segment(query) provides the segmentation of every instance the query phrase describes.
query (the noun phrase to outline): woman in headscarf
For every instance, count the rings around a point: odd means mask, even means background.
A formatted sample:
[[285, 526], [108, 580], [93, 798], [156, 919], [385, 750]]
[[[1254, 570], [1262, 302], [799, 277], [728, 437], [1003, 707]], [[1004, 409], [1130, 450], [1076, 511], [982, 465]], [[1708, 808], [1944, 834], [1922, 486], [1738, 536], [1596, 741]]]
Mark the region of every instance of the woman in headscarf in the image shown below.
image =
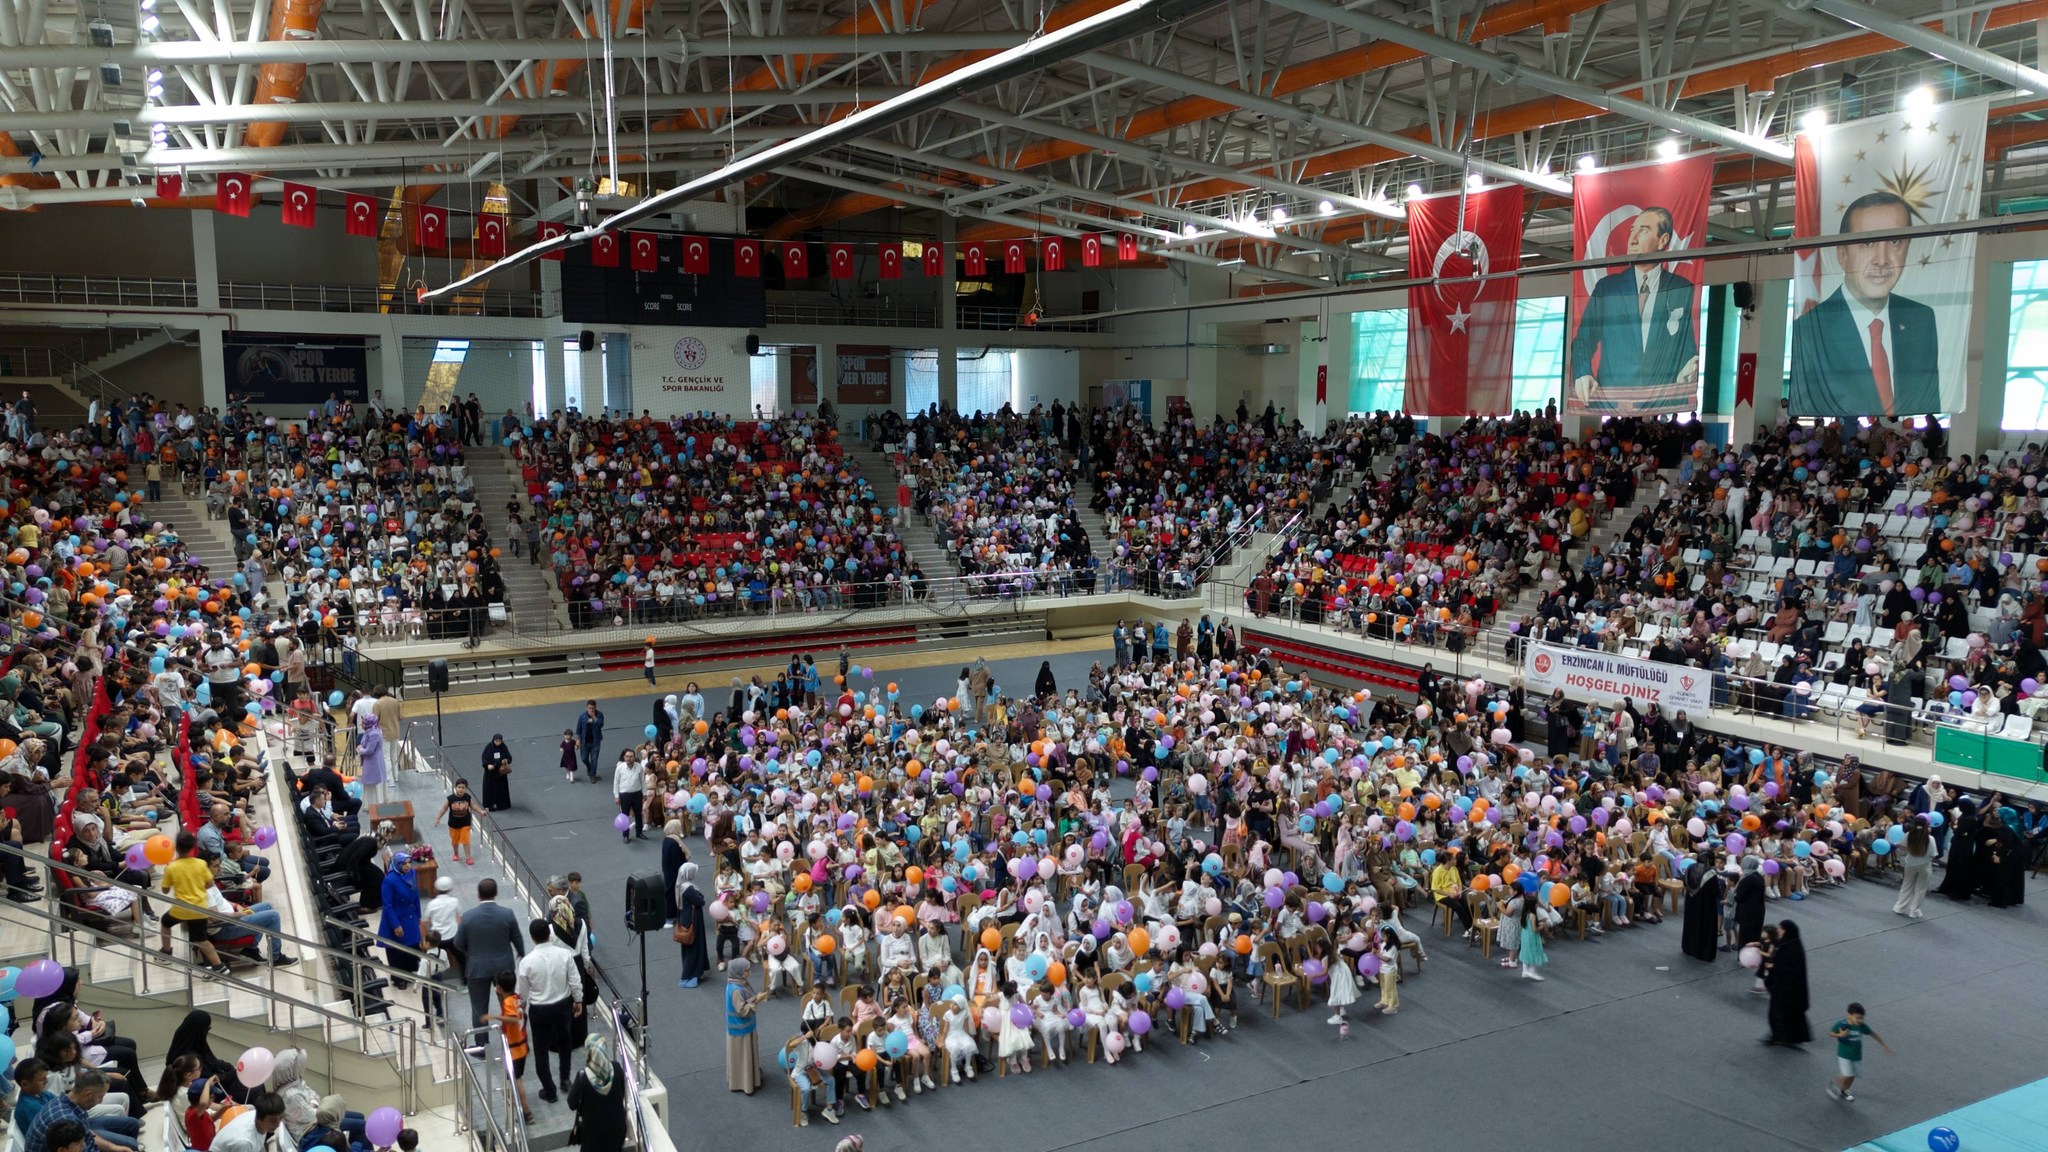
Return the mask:
[[1754, 855], [1744, 855], [1741, 860], [1741, 877], [1736, 883], [1732, 898], [1734, 925], [1737, 948], [1757, 943], [1761, 939], [1766, 911], [1767, 893], [1766, 882], [1760, 872], [1761, 859]]
[[[381, 909], [379, 938], [386, 943], [386, 960], [390, 967], [403, 971], [418, 971], [419, 957], [413, 950], [421, 949], [421, 901], [410, 853], [401, 850], [393, 853], [389, 870], [385, 873], [381, 886]], [[409, 987], [409, 982], [394, 980], [394, 987]]]
[[494, 734], [480, 755], [483, 778], [481, 793], [483, 806], [488, 812], [510, 809], [509, 775], [512, 765], [512, 755], [501, 734]]
[[731, 960], [726, 964], [727, 983], [725, 991], [726, 1052], [728, 1088], [751, 1096], [760, 1087], [761, 1077], [758, 1052], [756, 1006], [766, 996], [756, 997], [749, 982], [750, 962], [741, 956]]
[[222, 1088], [239, 1102], [247, 1103], [252, 1090], [241, 1084], [232, 1063], [221, 1059], [212, 1052], [209, 1042], [211, 1016], [206, 1010], [194, 1009], [187, 1014], [174, 1032], [166, 1053], [167, 1064], [184, 1055], [193, 1055], [200, 1063], [199, 1079], [217, 1078]]
[[1986, 811], [1984, 827], [1980, 835], [1979, 864], [1983, 891], [1992, 907], [2001, 908], [2023, 904], [2026, 866], [2025, 843], [2007, 818], [2012, 809], [1992, 807]]
[[1957, 815], [1952, 824], [1954, 831], [1949, 847], [1947, 866], [1942, 884], [1936, 889], [1939, 893], [1959, 902], [1967, 902], [1984, 883], [1978, 845], [1982, 834], [1982, 822], [1976, 812], [1976, 804], [1968, 799], [1958, 799], [1956, 803]]
[[669, 742], [674, 731], [676, 713], [678, 708], [677, 697], [672, 694], [663, 699], [656, 699], [652, 706], [651, 724], [656, 730], [656, 743], [664, 746]]
[[623, 1148], [629, 1142], [623, 1070], [613, 1056], [609, 1038], [597, 1034], [587, 1041], [585, 1065], [569, 1088], [566, 1103], [576, 1113], [575, 1130], [576, 1141], [581, 1148], [607, 1150]]
[[1812, 1037], [1807, 1015], [1810, 1006], [1806, 958], [1798, 926], [1790, 920], [1780, 922], [1765, 981], [1769, 996], [1768, 1018], [1771, 1031], [1764, 1039], [1765, 1044], [1797, 1045], [1807, 1043]]
[[307, 1055], [304, 1049], [286, 1048], [276, 1053], [272, 1071], [264, 1086], [267, 1091], [277, 1094], [284, 1102], [284, 1127], [288, 1145], [296, 1146], [318, 1120], [319, 1096], [305, 1080]]
[[[696, 988], [709, 966], [708, 937], [712, 929], [708, 916], [705, 896], [694, 884], [699, 866], [685, 859], [679, 866], [670, 896], [677, 909], [675, 923], [681, 955], [681, 976], [679, 987]], [[688, 934], [687, 942], [680, 938]]]
[[661, 846], [661, 864], [667, 898], [667, 920], [670, 926], [674, 925], [678, 912], [679, 890], [677, 886], [678, 871], [689, 857], [684, 838], [684, 828], [681, 819], [671, 818], [664, 825]]
[[361, 718], [361, 730], [358, 742], [358, 755], [360, 771], [360, 782], [365, 796], [374, 799], [382, 796], [382, 788], [387, 778], [383, 734], [376, 715], [367, 715]]
[[1686, 955], [1704, 962], [1712, 962], [1717, 958], [1721, 933], [1720, 920], [1724, 886], [1717, 867], [1717, 852], [1710, 848], [1703, 851], [1687, 871], [1685, 878], [1686, 897], [1683, 914], [1682, 949]]
[[1048, 660], [1042, 662], [1041, 667], [1037, 675], [1035, 685], [1035, 694], [1041, 698], [1056, 697], [1058, 693], [1056, 680]]

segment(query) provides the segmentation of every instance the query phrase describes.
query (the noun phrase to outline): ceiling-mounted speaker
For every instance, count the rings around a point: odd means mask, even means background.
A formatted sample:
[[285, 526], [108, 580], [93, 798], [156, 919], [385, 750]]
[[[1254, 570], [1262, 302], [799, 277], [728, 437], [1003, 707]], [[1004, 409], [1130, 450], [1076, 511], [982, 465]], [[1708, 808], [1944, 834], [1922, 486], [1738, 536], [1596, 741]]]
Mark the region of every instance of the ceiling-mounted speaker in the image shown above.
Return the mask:
[[1731, 297], [1734, 304], [1741, 311], [1750, 311], [1755, 305], [1755, 287], [1752, 282], [1744, 281], [1738, 281], [1731, 284]]
[[579, 332], [578, 341], [579, 350], [583, 352], [589, 352], [596, 349], [596, 336], [592, 330], [583, 330]]
[[745, 351], [748, 356], [756, 356], [760, 354], [761, 348], [760, 338], [753, 334], [748, 334], [745, 338]]

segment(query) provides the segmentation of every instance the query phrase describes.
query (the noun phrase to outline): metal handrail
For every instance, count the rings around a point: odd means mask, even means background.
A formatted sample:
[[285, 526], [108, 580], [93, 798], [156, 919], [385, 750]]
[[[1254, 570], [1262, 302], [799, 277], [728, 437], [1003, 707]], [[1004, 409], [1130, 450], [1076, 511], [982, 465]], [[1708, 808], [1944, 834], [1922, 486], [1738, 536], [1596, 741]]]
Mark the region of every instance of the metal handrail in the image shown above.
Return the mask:
[[[497, 289], [464, 293], [459, 301], [448, 305], [418, 303], [410, 292], [367, 285], [281, 284], [256, 282], [222, 282], [218, 289], [221, 308], [422, 314], [454, 313], [539, 319], [552, 311], [544, 293]], [[8, 272], [0, 273], [0, 302], [96, 307], [197, 309], [201, 306], [198, 280], [191, 278], [143, 278]]]

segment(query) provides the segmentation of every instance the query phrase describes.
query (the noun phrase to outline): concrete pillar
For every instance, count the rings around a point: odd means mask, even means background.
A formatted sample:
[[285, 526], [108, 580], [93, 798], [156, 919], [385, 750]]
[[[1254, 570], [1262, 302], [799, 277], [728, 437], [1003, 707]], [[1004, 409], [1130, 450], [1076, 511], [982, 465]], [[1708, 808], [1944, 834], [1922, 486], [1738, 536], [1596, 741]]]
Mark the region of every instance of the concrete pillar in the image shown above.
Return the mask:
[[[1786, 279], [1773, 279], [1759, 283], [1753, 316], [1742, 319], [1737, 352], [1737, 394], [1730, 421], [1730, 445], [1738, 451], [1752, 442], [1758, 430], [1772, 427], [1783, 417], [1786, 383], [1784, 371], [1790, 284]], [[1744, 371], [1753, 373], [1754, 387], [1746, 389], [1741, 382]]]
[[387, 407], [396, 410], [409, 410], [413, 401], [408, 394], [408, 383], [405, 378], [403, 340], [396, 332], [388, 331], [378, 337], [379, 388], [382, 392]]
[[1981, 237], [1972, 293], [1973, 304], [1965, 372], [1966, 410], [1951, 415], [1949, 450], [1952, 455], [1974, 455], [1999, 448], [2003, 439], [2002, 418], [2007, 379], [2012, 303], [2013, 264], [1984, 258]]
[[938, 302], [937, 381], [938, 403], [942, 410], [956, 411], [959, 403], [958, 374], [958, 316], [957, 271], [955, 240], [957, 225], [955, 217], [941, 213], [938, 219], [938, 234], [945, 253], [938, 289]]
[[[1192, 326], [1193, 339], [1187, 353], [1187, 370], [1186, 395], [1193, 416], [1198, 424], [1207, 424], [1220, 412], [1234, 412], [1240, 393], [1234, 389], [1227, 390], [1220, 378], [1221, 349], [1217, 347], [1219, 328], [1218, 324], [1196, 322]], [[1157, 422], [1164, 418], [1165, 398], [1157, 394], [1156, 385], [1153, 400], [1153, 420]]]
[[536, 422], [547, 421], [552, 413], [562, 409], [566, 404], [565, 371], [566, 357], [563, 338], [556, 336], [543, 336], [543, 356], [545, 375], [546, 410], [536, 413]]
[[[202, 211], [191, 213], [193, 255], [198, 306], [203, 310], [217, 310], [220, 306], [219, 275], [213, 213]], [[197, 334], [200, 342], [202, 383], [201, 403], [204, 407], [222, 409], [228, 403], [228, 393], [222, 322], [216, 317], [207, 317], [198, 325]]]

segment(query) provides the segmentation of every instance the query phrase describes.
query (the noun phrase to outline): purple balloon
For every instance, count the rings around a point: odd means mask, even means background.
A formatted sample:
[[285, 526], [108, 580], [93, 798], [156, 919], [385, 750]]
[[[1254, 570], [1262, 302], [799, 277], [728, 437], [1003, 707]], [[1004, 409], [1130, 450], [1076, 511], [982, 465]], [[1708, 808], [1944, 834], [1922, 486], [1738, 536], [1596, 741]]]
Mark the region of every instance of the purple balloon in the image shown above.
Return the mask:
[[623, 833], [629, 830], [632, 825], [632, 820], [630, 816], [622, 812], [615, 816], [613, 822], [615, 829]]
[[1078, 1029], [1085, 1027], [1087, 1023], [1086, 1013], [1081, 1008], [1074, 1008], [1067, 1014], [1067, 1020], [1071, 1028]]
[[1037, 861], [1030, 857], [1020, 857], [1010, 861], [1010, 870], [1015, 877], [1022, 880], [1028, 880], [1035, 876], [1037, 869]]
[[1097, 919], [1091, 923], [1091, 933], [1100, 941], [1109, 939], [1115, 930], [1106, 920]]
[[1029, 1029], [1033, 1022], [1033, 1013], [1027, 1004], [1019, 1003], [1012, 1006], [1010, 1012], [1010, 1021], [1017, 1029]]
[[403, 1127], [403, 1117], [395, 1108], [383, 1107], [372, 1112], [365, 1120], [365, 1134], [372, 1146], [385, 1147], [395, 1144]]
[[1149, 1014], [1142, 1010], [1134, 1010], [1128, 1018], [1128, 1026], [1132, 1033], [1141, 1036], [1148, 1034], [1152, 1027], [1152, 1020]]
[[1285, 892], [1277, 886], [1266, 889], [1264, 899], [1266, 906], [1270, 909], [1277, 910], [1285, 904]]
[[1186, 1006], [1187, 1000], [1185, 992], [1180, 987], [1173, 987], [1168, 990], [1164, 998], [1164, 1003], [1168, 1009], [1178, 1011]]

